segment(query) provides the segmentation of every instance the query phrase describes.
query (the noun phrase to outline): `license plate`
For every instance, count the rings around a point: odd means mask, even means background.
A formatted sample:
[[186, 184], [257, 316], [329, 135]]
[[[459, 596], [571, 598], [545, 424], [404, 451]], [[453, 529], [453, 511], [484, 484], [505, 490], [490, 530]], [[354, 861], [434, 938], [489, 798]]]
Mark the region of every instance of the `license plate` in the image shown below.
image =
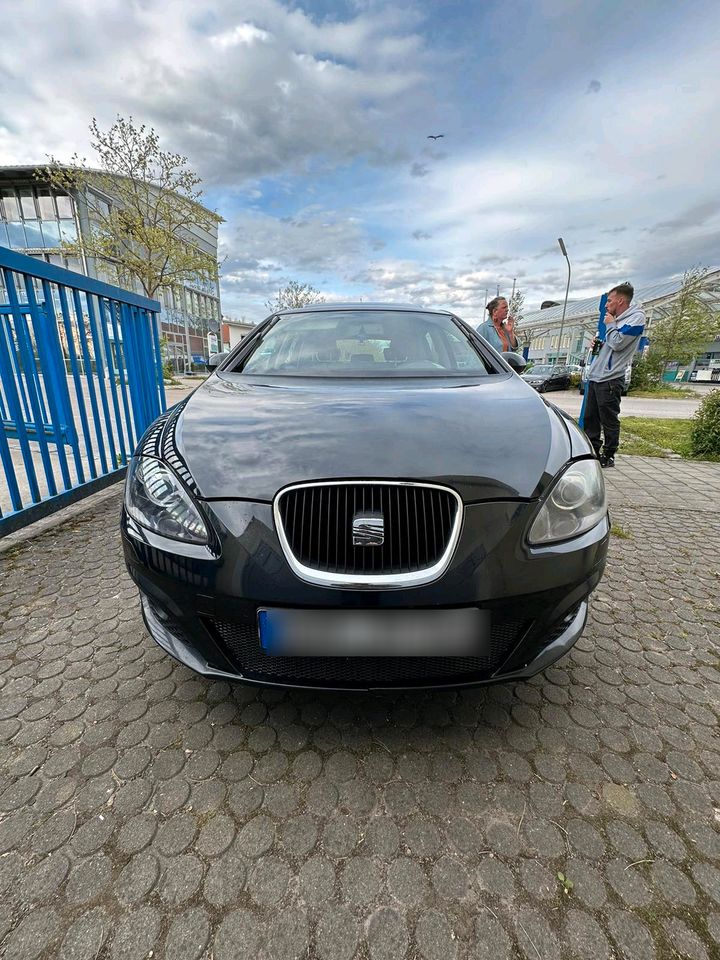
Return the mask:
[[483, 656], [488, 652], [490, 643], [490, 613], [476, 608], [466, 608], [447, 610], [304, 610], [280, 608], [262, 608], [257, 613], [261, 648], [270, 656], [370, 656], [374, 657], [397, 656]]

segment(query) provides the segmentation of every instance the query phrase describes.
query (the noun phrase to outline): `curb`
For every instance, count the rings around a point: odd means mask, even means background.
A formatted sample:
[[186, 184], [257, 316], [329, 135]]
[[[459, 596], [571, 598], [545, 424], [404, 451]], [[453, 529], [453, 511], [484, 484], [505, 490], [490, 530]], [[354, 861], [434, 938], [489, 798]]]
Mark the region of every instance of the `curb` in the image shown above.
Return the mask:
[[36, 521], [21, 529], [7, 535], [0, 539], [0, 556], [27, 541], [33, 539], [74, 519], [78, 516], [121, 494], [124, 481], [124, 475], [114, 483], [102, 490], [89, 496], [78, 502], [65, 507], [46, 517]]

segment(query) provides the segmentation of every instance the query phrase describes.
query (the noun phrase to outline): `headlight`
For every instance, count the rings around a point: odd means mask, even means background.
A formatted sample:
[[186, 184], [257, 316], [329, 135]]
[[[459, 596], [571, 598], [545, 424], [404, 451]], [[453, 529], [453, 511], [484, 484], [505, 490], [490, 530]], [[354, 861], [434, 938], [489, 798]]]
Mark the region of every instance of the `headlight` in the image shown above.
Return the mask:
[[556, 481], [534, 521], [528, 535], [529, 544], [538, 545], [575, 537], [594, 527], [606, 514], [607, 508], [604, 481], [599, 461], [593, 459], [576, 462], [567, 467]]
[[209, 540], [207, 527], [195, 503], [171, 469], [159, 460], [149, 457], [139, 457], [131, 460], [126, 483], [125, 506], [129, 515], [143, 526], [165, 537], [198, 544], [207, 544]]

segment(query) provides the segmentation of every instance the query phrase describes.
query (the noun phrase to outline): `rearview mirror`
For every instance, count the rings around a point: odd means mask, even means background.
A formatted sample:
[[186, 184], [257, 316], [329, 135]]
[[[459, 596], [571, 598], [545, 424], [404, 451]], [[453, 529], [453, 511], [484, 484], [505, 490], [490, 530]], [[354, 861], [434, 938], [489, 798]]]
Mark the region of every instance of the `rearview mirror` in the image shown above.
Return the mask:
[[515, 372], [522, 373], [525, 369], [527, 365], [527, 362], [521, 354], [509, 351], [504, 351], [501, 355], [506, 362], [512, 367]]
[[216, 353], [211, 355], [207, 361], [206, 360], [205, 366], [208, 372], [212, 372], [223, 360], [226, 355], [225, 353]]

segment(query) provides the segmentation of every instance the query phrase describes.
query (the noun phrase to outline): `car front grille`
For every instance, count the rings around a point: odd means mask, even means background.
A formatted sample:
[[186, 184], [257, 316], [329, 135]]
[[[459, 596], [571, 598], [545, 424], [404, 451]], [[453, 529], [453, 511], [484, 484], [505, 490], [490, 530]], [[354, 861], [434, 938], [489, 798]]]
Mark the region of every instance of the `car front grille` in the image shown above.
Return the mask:
[[331, 688], [415, 686], [429, 686], [486, 680], [499, 668], [529, 626], [528, 621], [509, 620], [493, 624], [488, 652], [485, 657], [293, 657], [269, 656], [260, 645], [257, 624], [254, 620], [232, 621], [213, 619], [205, 622], [225, 653], [244, 677], [271, 683]]
[[[279, 495], [275, 511], [292, 561], [327, 576], [346, 575], [368, 578], [391, 575], [397, 577], [399, 583], [419, 571], [432, 570], [447, 560], [459, 532], [462, 506], [458, 494], [447, 488], [433, 485], [392, 482], [341, 482], [310, 484], [290, 488]], [[353, 545], [353, 521], [362, 516], [380, 517], [384, 541], [376, 546]]]

